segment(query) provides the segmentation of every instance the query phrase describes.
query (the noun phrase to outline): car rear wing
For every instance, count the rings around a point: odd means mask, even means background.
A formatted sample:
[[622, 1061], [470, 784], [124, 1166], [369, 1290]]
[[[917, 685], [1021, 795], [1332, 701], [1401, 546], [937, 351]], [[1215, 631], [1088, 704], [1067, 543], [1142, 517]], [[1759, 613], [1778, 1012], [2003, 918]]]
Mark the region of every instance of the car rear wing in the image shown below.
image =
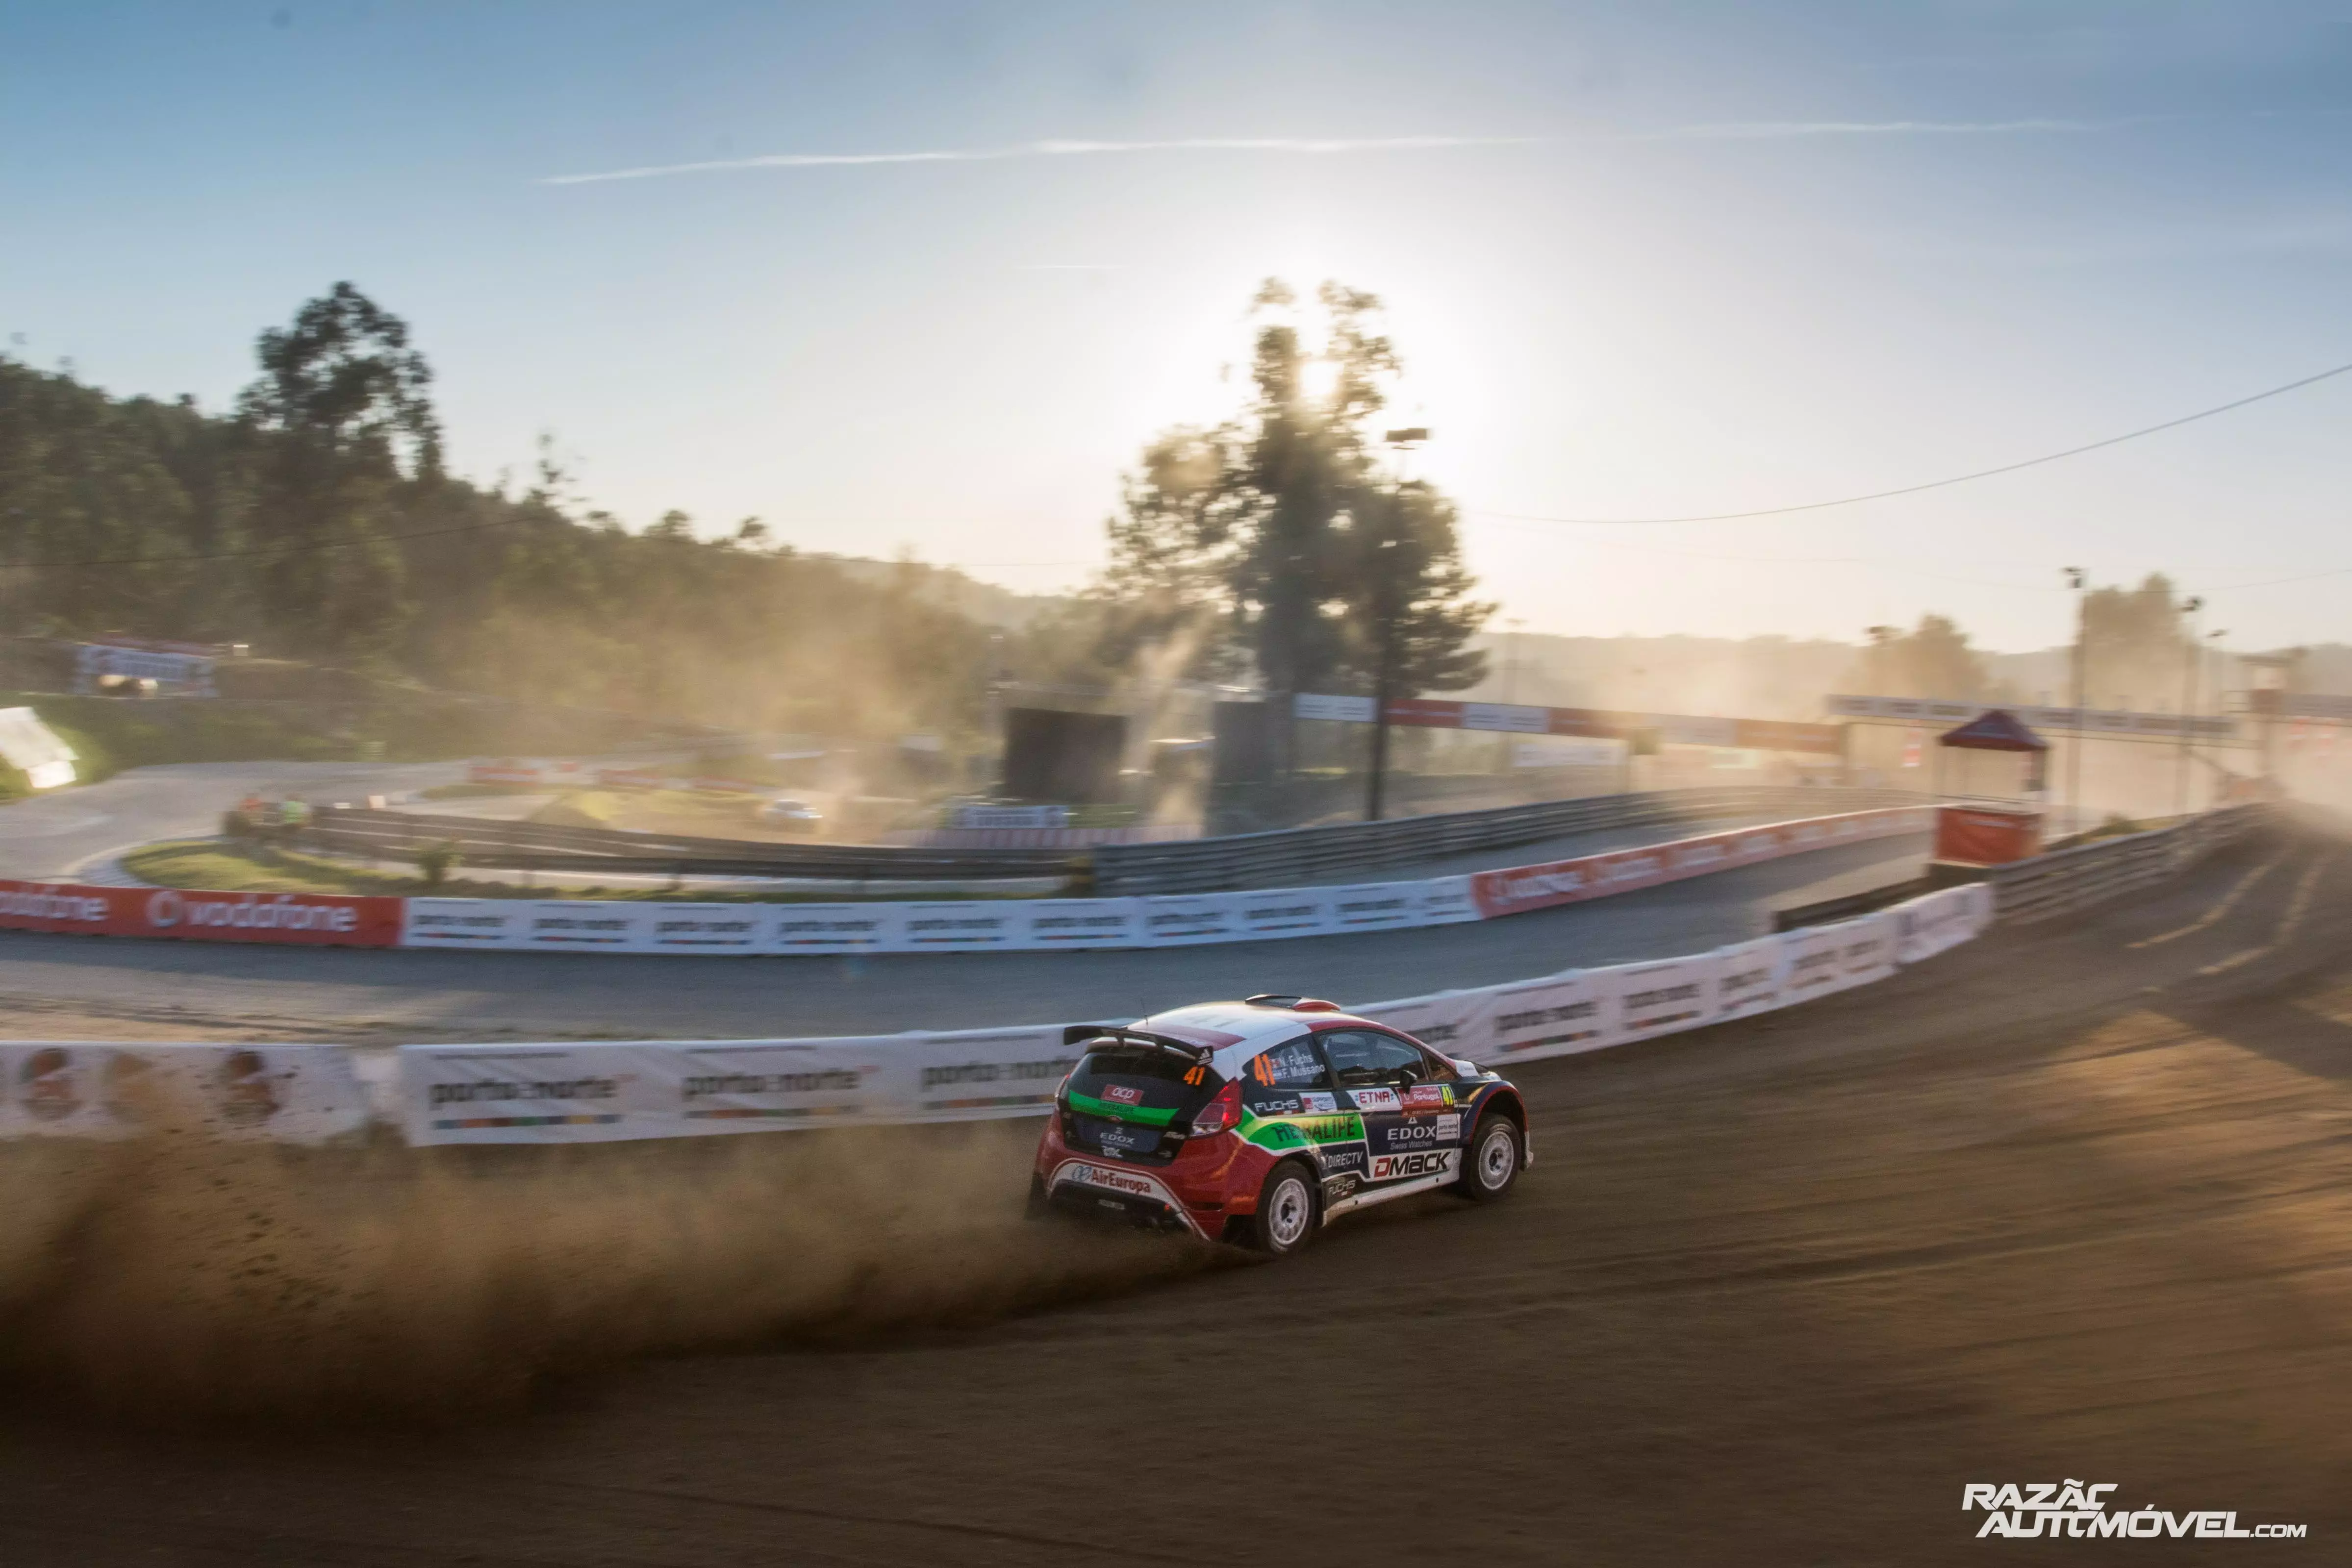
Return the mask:
[[1124, 1026], [1108, 1024], [1066, 1025], [1063, 1033], [1065, 1046], [1075, 1046], [1103, 1040], [1156, 1049], [1197, 1063], [1206, 1063], [1213, 1054], [1213, 1048]]

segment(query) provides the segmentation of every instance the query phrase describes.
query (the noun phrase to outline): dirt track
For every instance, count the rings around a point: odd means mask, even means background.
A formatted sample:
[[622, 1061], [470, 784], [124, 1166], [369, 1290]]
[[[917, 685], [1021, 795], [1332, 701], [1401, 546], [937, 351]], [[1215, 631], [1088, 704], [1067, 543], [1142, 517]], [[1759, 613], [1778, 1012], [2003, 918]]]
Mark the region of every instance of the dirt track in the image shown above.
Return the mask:
[[[1439, 1197], [1375, 1211], [1279, 1268], [1136, 1264], [1132, 1243], [1076, 1237], [1066, 1304], [920, 1331], [872, 1327], [846, 1343], [802, 1329], [736, 1354], [679, 1356], [563, 1381], [532, 1405], [436, 1429], [146, 1430], [87, 1423], [29, 1394], [0, 1414], [0, 1561], [12, 1564], [985, 1563], [1910, 1563], [2095, 1552], [2144, 1561], [2346, 1560], [2352, 1498], [2352, 857], [2313, 841], [2240, 846], [2168, 893], [2070, 927], [1995, 936], [1881, 986], [1793, 1012], [1612, 1053], [1524, 1068], [1541, 1160], [1511, 1204], [1476, 1210]], [[2310, 1541], [2008, 1546], [1975, 1540], [1963, 1483], [2117, 1481], [2112, 1503], [2308, 1524]], [[1027, 1130], [982, 1134], [973, 1201], [1017, 1200]], [[2156, 946], [2129, 945], [2189, 926], [2269, 865], [2212, 923]], [[971, 1294], [953, 1315], [982, 1317], [1018, 1291]]]

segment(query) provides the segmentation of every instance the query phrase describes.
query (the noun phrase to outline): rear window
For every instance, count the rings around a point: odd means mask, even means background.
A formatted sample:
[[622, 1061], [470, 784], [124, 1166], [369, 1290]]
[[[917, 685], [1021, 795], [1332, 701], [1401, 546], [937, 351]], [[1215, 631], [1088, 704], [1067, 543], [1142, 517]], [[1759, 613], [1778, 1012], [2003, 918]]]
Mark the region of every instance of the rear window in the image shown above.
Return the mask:
[[1222, 1087], [1223, 1080], [1203, 1065], [1170, 1052], [1141, 1046], [1100, 1046], [1087, 1051], [1068, 1082], [1069, 1103], [1074, 1110], [1118, 1121], [1160, 1126], [1184, 1123]]

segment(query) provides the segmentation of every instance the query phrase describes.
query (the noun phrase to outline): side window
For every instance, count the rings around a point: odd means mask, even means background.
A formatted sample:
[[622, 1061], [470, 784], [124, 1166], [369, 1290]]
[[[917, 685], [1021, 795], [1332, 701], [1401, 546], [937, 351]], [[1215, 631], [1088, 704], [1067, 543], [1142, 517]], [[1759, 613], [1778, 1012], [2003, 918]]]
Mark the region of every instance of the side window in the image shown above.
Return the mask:
[[1407, 1086], [1431, 1080], [1434, 1066], [1422, 1051], [1404, 1040], [1366, 1030], [1349, 1030], [1326, 1032], [1319, 1037], [1340, 1087]]
[[1254, 1113], [1266, 1116], [1293, 1115], [1328, 1112], [1334, 1108], [1328, 1070], [1312, 1037], [1304, 1036], [1268, 1050], [1250, 1061], [1241, 1074], [1244, 1104]]

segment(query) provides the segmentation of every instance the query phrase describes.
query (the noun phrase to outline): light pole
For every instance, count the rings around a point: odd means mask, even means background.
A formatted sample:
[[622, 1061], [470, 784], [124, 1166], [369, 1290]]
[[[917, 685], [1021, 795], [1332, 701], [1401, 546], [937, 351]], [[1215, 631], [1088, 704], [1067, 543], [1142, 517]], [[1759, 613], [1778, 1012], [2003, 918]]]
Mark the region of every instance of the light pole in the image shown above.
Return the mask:
[[[1396, 529], [1402, 519], [1403, 475], [1402, 463], [1391, 490], [1388, 515], [1372, 561], [1377, 639], [1374, 704], [1375, 713], [1366, 810], [1367, 821], [1382, 820], [1390, 726], [1389, 710], [1396, 677], [1398, 626], [1404, 606], [1392, 601], [1396, 567], [1392, 557], [1401, 543]], [[1388, 430], [1384, 443], [1399, 453], [1409, 454], [1430, 437], [1426, 426]]]
[[2075, 594], [2077, 615], [2072, 658], [2073, 686], [2067, 787], [2062, 831], [2072, 830], [2080, 809], [2085, 645], [2083, 592], [2086, 579], [2084, 570], [2071, 567], [2063, 569], [2069, 589]]
[[2176, 801], [2176, 817], [2185, 817], [2189, 812], [2190, 737], [2196, 696], [2196, 674], [2200, 656], [2201, 644], [2195, 618], [2203, 607], [2202, 598], [2191, 595], [2183, 601], [2182, 613], [2189, 622], [2190, 636], [2186, 640], [2185, 686], [2180, 722]]

